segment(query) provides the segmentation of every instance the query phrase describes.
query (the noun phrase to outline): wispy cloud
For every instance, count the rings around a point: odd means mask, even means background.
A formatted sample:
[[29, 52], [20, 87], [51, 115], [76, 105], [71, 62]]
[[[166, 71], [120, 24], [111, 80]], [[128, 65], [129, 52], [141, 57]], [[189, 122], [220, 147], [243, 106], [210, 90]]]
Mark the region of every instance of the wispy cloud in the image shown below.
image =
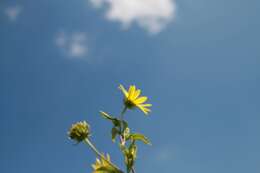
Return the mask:
[[7, 16], [10, 21], [16, 21], [20, 14], [21, 14], [22, 8], [21, 6], [17, 5], [15, 6], [7, 7], [4, 11], [5, 15]]
[[88, 52], [87, 39], [86, 33], [82, 32], [74, 32], [72, 33], [60, 32], [56, 35], [55, 40], [55, 42], [56, 46], [60, 48], [63, 53], [68, 56], [74, 58], [85, 58]]
[[122, 23], [123, 28], [128, 28], [134, 23], [135, 23], [149, 32], [155, 34], [161, 31], [166, 27], [166, 25], [174, 19], [176, 10], [176, 5], [174, 0], [89, 0], [95, 8], [107, 7], [106, 13], [105, 15], [108, 20], [113, 21], [117, 21]]

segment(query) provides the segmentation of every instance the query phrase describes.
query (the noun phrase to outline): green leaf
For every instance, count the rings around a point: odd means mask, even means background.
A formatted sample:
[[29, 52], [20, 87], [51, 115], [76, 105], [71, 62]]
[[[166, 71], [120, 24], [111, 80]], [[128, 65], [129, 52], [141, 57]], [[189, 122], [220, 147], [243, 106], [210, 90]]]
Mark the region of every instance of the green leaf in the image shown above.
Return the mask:
[[146, 144], [151, 145], [151, 144], [148, 138], [142, 134], [136, 133], [131, 134], [129, 137], [131, 140], [139, 140], [145, 143]]
[[133, 160], [135, 160], [137, 155], [137, 147], [134, 141], [133, 141], [129, 147], [129, 152], [132, 156]]
[[120, 133], [116, 127], [114, 127], [111, 129], [112, 141], [115, 142], [116, 136], [116, 135]]
[[100, 111], [101, 116], [106, 119], [112, 121], [112, 122], [114, 125], [115, 126], [119, 127], [120, 125], [120, 120], [118, 120], [118, 119], [113, 117], [107, 113], [102, 111]]
[[120, 120], [119, 120], [115, 118], [113, 121], [112, 121], [115, 127], [120, 127]]
[[113, 121], [115, 118], [114, 118], [107, 113], [102, 111], [100, 111], [100, 114], [106, 119]]
[[114, 173], [115, 171], [115, 169], [114, 168], [102, 166], [102, 167], [99, 168], [95, 170], [95, 172], [106, 173]]
[[122, 173], [122, 171], [114, 168], [112, 167], [103, 166], [95, 170], [95, 172], [104, 173]]
[[127, 168], [127, 173], [131, 172], [132, 169], [134, 165], [137, 155], [137, 147], [134, 140], [133, 140], [129, 146], [129, 147], [124, 146], [120, 146], [123, 154], [124, 154], [125, 164]]

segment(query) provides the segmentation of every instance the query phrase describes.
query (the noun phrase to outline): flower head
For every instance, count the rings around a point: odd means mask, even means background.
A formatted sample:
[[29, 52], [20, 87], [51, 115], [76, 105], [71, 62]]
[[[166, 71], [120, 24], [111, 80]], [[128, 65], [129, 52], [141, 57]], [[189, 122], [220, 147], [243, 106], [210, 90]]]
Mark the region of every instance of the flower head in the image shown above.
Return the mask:
[[95, 164], [92, 165], [93, 171], [92, 173], [122, 173], [122, 171], [121, 171], [115, 167], [111, 165], [110, 157], [107, 153], [107, 157], [106, 157], [102, 155], [103, 157], [102, 156], [100, 160], [98, 159], [97, 158]]
[[86, 121], [82, 121], [80, 122], [76, 122], [78, 123], [73, 124], [68, 132], [68, 134], [69, 138], [78, 142], [80, 142], [87, 138], [88, 138], [90, 131], [90, 127], [87, 123]]
[[149, 104], [144, 104], [144, 102], [146, 102], [148, 98], [144, 96], [140, 96], [141, 92], [141, 90], [140, 89], [136, 89], [135, 85], [131, 85], [128, 90], [128, 91], [121, 85], [119, 85], [119, 89], [123, 92], [124, 96], [125, 96], [124, 101], [125, 106], [130, 109], [137, 107], [138, 108], [146, 114], [148, 114], [151, 110], [147, 107], [151, 107], [153, 105]]

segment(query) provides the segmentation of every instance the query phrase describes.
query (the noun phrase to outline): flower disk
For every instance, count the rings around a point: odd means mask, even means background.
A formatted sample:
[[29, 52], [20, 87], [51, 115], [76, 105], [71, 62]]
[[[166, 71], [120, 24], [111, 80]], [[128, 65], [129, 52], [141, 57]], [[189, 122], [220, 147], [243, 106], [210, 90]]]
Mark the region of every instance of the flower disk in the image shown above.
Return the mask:
[[87, 138], [88, 138], [90, 131], [90, 127], [87, 123], [86, 121], [80, 121], [82, 122], [78, 122], [74, 124], [73, 124], [68, 132], [68, 134], [69, 138], [78, 142], [80, 142], [86, 139]]
[[128, 91], [121, 85], [119, 85], [119, 89], [123, 92], [124, 96], [125, 96], [124, 101], [125, 106], [130, 109], [137, 107], [138, 108], [142, 111], [147, 115], [151, 110], [147, 107], [151, 107], [153, 105], [149, 104], [144, 104], [144, 102], [146, 102], [148, 98], [144, 96], [140, 96], [141, 92], [141, 90], [140, 89], [136, 89], [135, 85], [131, 85], [128, 90]]

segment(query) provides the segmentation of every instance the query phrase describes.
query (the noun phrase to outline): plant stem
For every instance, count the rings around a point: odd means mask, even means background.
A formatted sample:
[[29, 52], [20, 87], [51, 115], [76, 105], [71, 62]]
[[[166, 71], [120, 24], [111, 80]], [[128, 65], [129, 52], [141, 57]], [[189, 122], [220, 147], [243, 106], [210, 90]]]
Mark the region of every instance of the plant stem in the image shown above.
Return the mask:
[[101, 155], [100, 153], [96, 148], [90, 141], [90, 140], [86, 138], [84, 141], [85, 143], [89, 145], [92, 150], [93, 150], [96, 155], [102, 157], [102, 153]]
[[124, 118], [124, 115], [127, 109], [127, 107], [125, 106], [122, 111], [120, 115], [120, 121], [122, 122]]
[[89, 147], [93, 150], [96, 155], [100, 157], [113, 167], [118, 170], [120, 170], [120, 169], [108, 160], [107, 161], [106, 157], [103, 157], [105, 156], [101, 154], [97, 149], [91, 142], [90, 140], [86, 138], [84, 141], [88, 146], [89, 144]]
[[125, 105], [121, 113], [119, 118], [120, 122], [120, 142], [123, 146], [125, 142], [125, 140], [123, 134], [123, 130], [125, 130], [121, 127], [123, 127], [123, 123], [124, 115], [127, 109], [127, 108]]

